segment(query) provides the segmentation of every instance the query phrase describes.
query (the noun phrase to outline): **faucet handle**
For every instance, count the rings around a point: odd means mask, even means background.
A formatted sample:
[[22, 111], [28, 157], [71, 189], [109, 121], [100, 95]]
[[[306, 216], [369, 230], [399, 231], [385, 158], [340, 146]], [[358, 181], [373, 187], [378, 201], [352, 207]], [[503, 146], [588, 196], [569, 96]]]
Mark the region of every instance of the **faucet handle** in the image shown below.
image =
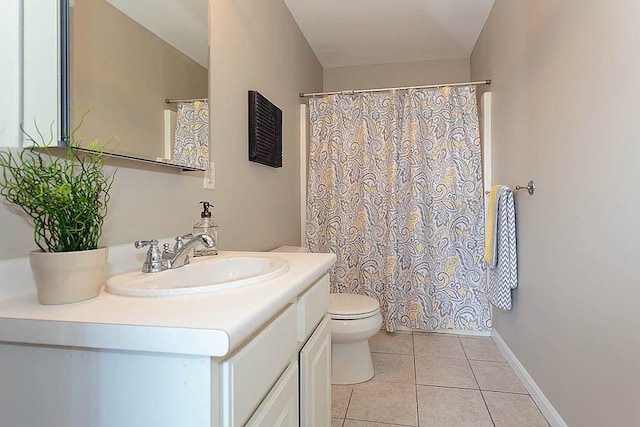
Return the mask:
[[167, 242], [163, 244], [162, 257], [163, 261], [168, 262], [174, 256], [175, 252], [175, 247], [177, 246], [174, 246], [174, 251], [170, 250], [170, 246]]
[[192, 233], [191, 233], [183, 235], [179, 235], [175, 237], [175, 242], [173, 248], [173, 253], [177, 253], [184, 245], [184, 240], [186, 239], [190, 240], [194, 237]]
[[158, 245], [158, 241], [154, 239], [150, 240], [145, 240], [135, 241], [134, 245], [136, 249], [140, 249], [146, 246], [151, 246], [151, 248], [150, 249]]
[[137, 249], [149, 246], [143, 266], [142, 271], [146, 273], [152, 273], [162, 271], [167, 269], [167, 264], [163, 258], [163, 256], [158, 246], [158, 241], [154, 239], [152, 240], [144, 241], [136, 241], [134, 244]]

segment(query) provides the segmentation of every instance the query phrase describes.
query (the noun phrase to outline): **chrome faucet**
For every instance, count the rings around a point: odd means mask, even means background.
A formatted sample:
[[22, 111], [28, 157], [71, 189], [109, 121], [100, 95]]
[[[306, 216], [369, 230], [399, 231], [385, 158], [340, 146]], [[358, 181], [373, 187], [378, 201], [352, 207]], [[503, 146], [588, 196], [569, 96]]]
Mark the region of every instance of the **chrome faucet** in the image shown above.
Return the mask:
[[190, 233], [189, 234], [176, 236], [172, 251], [168, 248], [171, 246], [167, 243], [163, 244], [162, 259], [165, 261], [169, 261], [173, 258], [174, 254], [178, 253], [184, 245], [184, 239], [193, 239], [194, 235]]
[[154, 239], [146, 241], [135, 241], [134, 246], [138, 249], [149, 246], [144, 263], [143, 262], [142, 273], [153, 273], [165, 270], [167, 268], [165, 260], [164, 261], [163, 256], [158, 247], [158, 241]]
[[[181, 236], [177, 236], [173, 251], [169, 251], [165, 248], [163, 252], [163, 257], [168, 258], [167, 261], [169, 269], [178, 268], [183, 266], [189, 264], [189, 256], [192, 249], [199, 243], [204, 244], [205, 247], [210, 248], [215, 247], [215, 242], [213, 238], [206, 234], [200, 234], [195, 236], [191, 234]], [[190, 239], [184, 243], [183, 239]]]
[[[135, 241], [135, 247], [139, 249], [148, 245], [149, 247], [142, 270], [143, 273], [153, 273], [176, 268], [189, 264], [189, 257], [191, 250], [198, 244], [202, 244], [207, 247], [210, 248], [215, 246], [215, 241], [211, 236], [204, 234], [195, 235], [189, 234], [178, 236], [177, 235], [173, 250], [169, 250], [169, 245], [165, 244], [162, 252], [158, 249], [158, 240], [140, 241]], [[190, 239], [185, 242], [184, 239]]]

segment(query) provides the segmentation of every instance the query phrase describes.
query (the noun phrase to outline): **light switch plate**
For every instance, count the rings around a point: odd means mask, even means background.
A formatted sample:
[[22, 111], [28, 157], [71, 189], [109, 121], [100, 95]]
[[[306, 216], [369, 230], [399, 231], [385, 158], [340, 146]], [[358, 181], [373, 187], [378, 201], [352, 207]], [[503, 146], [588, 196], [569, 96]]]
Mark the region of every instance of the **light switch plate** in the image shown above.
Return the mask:
[[204, 188], [207, 189], [215, 189], [215, 163], [211, 162], [210, 162], [207, 170], [205, 170], [204, 177]]

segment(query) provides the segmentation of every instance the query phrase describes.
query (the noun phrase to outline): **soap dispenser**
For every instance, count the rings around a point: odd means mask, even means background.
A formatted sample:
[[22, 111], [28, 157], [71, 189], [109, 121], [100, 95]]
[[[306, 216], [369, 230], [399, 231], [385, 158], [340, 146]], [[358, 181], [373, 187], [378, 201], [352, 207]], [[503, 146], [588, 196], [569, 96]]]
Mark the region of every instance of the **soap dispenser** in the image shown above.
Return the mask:
[[217, 248], [218, 242], [218, 227], [213, 220], [209, 208], [214, 206], [206, 201], [202, 201], [199, 203], [203, 205], [203, 210], [201, 213], [201, 220], [194, 224], [193, 229], [193, 235], [206, 234], [212, 237], [214, 241], [214, 246], [211, 248], [207, 248], [202, 244], [198, 244], [195, 248], [194, 257], [216, 255], [218, 254]]

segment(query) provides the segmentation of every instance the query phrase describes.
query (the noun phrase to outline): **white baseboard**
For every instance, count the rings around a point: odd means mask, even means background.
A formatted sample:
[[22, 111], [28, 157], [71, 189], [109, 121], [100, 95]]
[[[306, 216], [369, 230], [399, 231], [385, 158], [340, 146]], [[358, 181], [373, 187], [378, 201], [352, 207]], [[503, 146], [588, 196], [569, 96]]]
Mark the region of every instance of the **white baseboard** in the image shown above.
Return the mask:
[[567, 425], [546, 397], [526, 370], [495, 329], [492, 334], [492, 338], [509, 364], [531, 396], [534, 401], [552, 427], [567, 427]]

